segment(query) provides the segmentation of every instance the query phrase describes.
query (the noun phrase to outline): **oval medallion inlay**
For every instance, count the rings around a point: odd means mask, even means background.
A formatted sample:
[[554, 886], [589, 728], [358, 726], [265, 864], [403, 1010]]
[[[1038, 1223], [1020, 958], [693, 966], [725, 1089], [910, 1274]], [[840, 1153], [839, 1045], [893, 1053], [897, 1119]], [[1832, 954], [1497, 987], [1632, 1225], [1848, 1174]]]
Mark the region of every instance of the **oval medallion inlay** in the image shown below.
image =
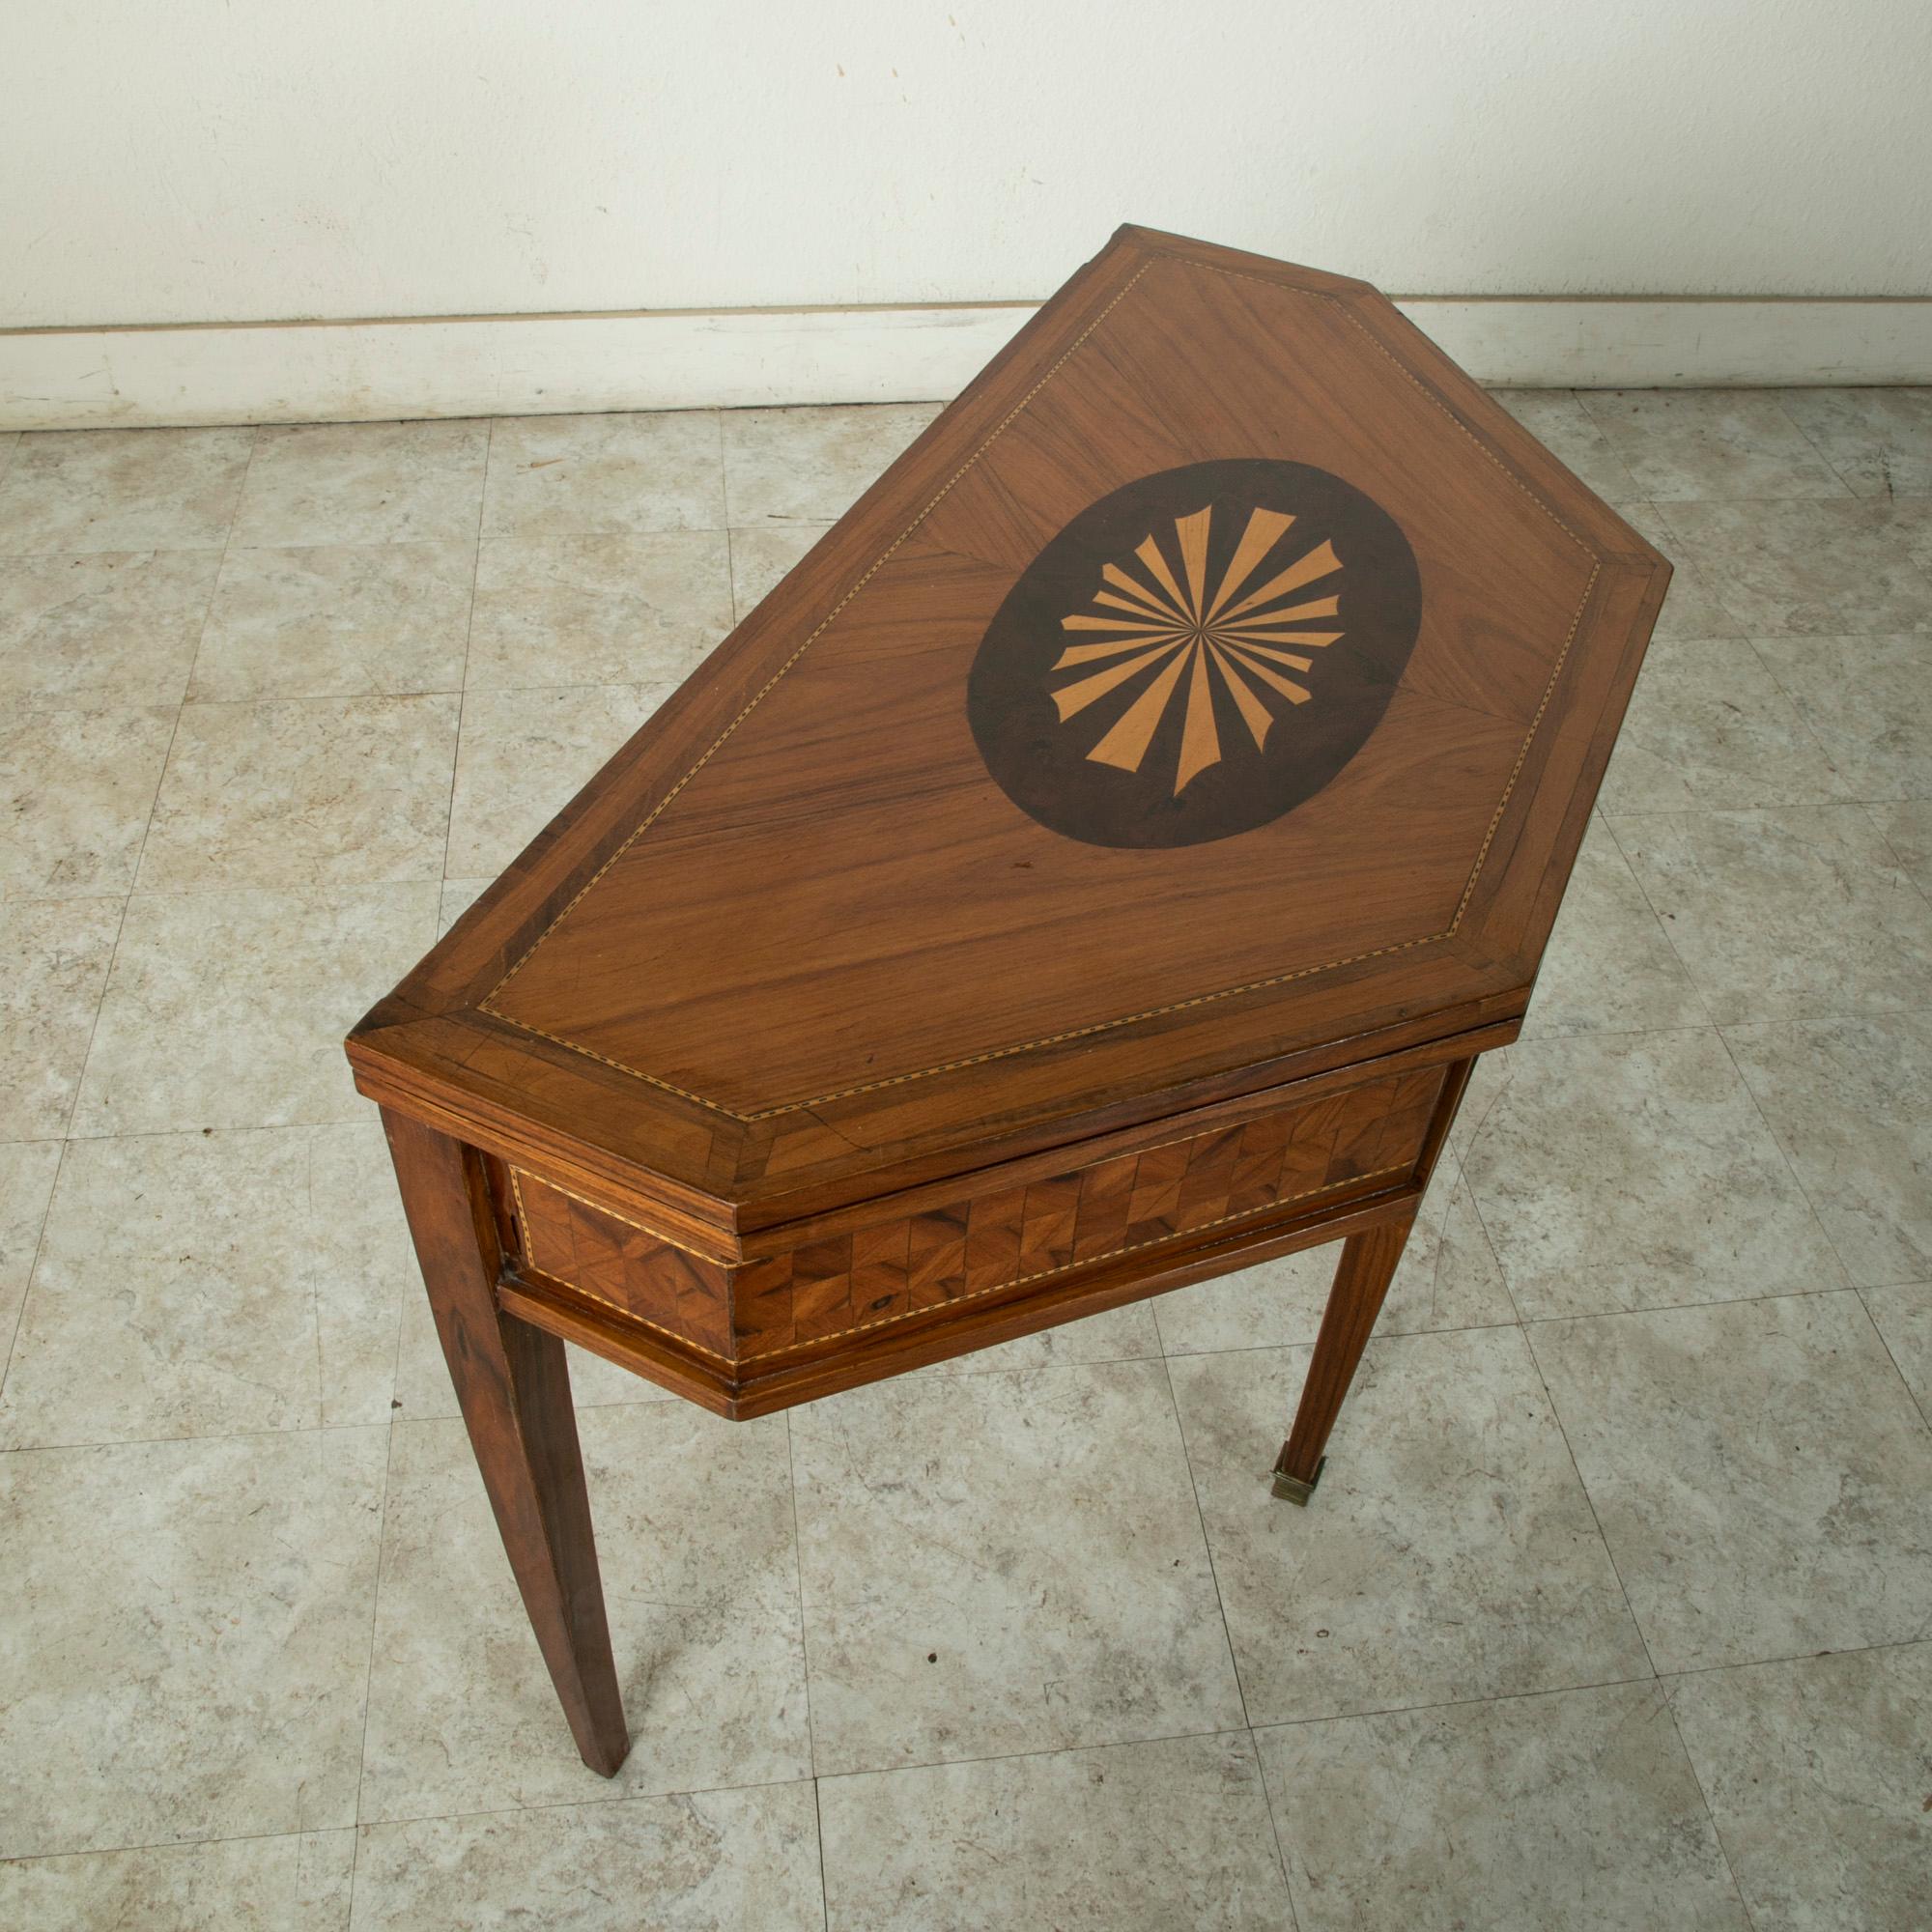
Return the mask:
[[1363, 493], [1320, 468], [1270, 459], [1231, 459], [1160, 471], [1106, 496], [1074, 518], [1038, 554], [1004, 600], [979, 650], [968, 681], [968, 722], [990, 773], [1012, 803], [1041, 824], [1083, 842], [1119, 847], [1171, 847], [1215, 840], [1269, 824], [1320, 790], [1355, 755], [1381, 718], [1417, 639], [1421, 590], [1413, 553], [1394, 520]]

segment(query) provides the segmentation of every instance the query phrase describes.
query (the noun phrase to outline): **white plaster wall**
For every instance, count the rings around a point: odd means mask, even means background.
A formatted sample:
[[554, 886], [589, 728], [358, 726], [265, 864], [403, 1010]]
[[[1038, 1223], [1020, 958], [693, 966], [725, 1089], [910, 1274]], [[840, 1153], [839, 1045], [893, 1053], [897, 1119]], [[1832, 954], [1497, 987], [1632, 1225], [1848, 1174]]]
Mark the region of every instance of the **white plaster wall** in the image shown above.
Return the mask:
[[670, 5], [640, 0], [8, 0], [0, 52], [0, 326], [1017, 299], [1048, 292], [1124, 217], [1348, 270], [1403, 293], [1922, 294], [1931, 285], [1932, 9], [1924, 0], [830, 0]]

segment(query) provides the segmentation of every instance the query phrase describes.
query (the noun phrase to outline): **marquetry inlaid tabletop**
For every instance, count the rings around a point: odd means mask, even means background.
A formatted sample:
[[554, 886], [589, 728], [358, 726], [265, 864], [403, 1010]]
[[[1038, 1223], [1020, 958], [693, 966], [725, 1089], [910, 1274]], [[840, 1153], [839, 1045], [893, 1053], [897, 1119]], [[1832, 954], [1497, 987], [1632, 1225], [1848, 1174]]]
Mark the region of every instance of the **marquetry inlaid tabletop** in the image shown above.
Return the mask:
[[1217, 1080], [1289, 1071], [1345, 1040], [1470, 1024], [1520, 996], [1532, 976], [1664, 574], [1655, 554], [1366, 286], [1142, 231], [1122, 231], [830, 533], [475, 909], [367, 1043], [484, 1102], [515, 1098], [552, 1127], [716, 1199], [851, 1192], [898, 1168]]

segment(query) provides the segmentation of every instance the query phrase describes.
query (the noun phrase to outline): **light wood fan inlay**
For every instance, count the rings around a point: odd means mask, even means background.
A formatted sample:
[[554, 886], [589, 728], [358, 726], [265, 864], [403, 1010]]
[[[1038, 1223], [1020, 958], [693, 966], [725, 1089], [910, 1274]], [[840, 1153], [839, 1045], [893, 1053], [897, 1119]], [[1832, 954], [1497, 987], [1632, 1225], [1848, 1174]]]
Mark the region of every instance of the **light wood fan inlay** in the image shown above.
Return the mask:
[[1090, 842], [1153, 849], [1233, 837], [1274, 821], [1327, 783], [1363, 746], [1386, 708], [1418, 635], [1422, 595], [1415, 557], [1397, 521], [1368, 495], [1336, 473], [1278, 457], [1220, 458], [1144, 475], [1097, 498], [1065, 524], [1018, 577], [987, 629], [968, 681], [968, 717], [990, 775], [1024, 812], [1062, 834]]
[[1052, 668], [1056, 673], [1079, 668], [1081, 675], [1051, 693], [1063, 724], [1121, 686], [1141, 684], [1137, 696], [1086, 755], [1092, 760], [1138, 773], [1171, 705], [1184, 706], [1173, 789], [1175, 796], [1224, 755], [1211, 688], [1216, 678], [1226, 688], [1257, 751], [1264, 749], [1278, 703], [1306, 704], [1313, 694], [1292, 674], [1310, 671], [1316, 660], [1305, 654], [1337, 642], [1341, 630], [1308, 627], [1338, 619], [1338, 591], [1309, 596], [1305, 591], [1336, 577], [1344, 567], [1330, 540], [1300, 550], [1285, 542], [1295, 517], [1260, 507], [1251, 510], [1238, 544], [1218, 578], [1208, 579], [1208, 561], [1213, 516], [1211, 504], [1173, 523], [1179, 573], [1151, 531], [1127, 560], [1106, 564], [1090, 610], [1061, 618], [1062, 629], [1072, 638]]

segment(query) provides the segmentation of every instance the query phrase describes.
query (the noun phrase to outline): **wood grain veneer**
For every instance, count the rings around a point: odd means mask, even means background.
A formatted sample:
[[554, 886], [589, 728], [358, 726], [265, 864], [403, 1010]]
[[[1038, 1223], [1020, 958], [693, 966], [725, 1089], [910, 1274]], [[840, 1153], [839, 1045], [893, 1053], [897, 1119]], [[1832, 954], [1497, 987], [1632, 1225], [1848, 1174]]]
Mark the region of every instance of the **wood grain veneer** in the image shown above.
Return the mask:
[[582, 1753], [607, 1772], [624, 1748], [559, 1338], [575, 1341], [725, 1415], [750, 1417], [1328, 1239], [1345, 1248], [1298, 1417], [1276, 1466], [1280, 1492], [1304, 1502], [1476, 1056], [1515, 1037], [1669, 574], [1666, 562], [1363, 282], [1126, 227], [1056, 296], [533, 841], [348, 1040], [358, 1088], [382, 1104], [439, 1327], [507, 1548]]

